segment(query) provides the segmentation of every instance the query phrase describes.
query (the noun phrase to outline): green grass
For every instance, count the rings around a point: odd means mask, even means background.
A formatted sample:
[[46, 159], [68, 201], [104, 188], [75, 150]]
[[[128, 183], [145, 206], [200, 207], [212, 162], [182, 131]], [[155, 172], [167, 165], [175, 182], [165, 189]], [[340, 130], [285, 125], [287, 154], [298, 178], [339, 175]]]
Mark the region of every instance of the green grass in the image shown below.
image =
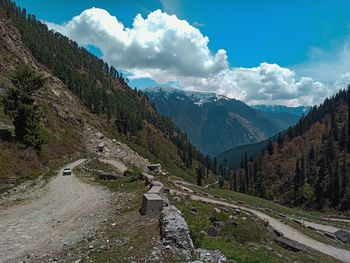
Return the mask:
[[206, 192], [213, 195], [217, 195], [224, 198], [228, 200], [239, 201], [243, 201], [246, 205], [251, 206], [256, 206], [265, 209], [269, 209], [273, 211], [272, 213], [265, 210], [265, 212], [276, 218], [281, 218], [278, 213], [286, 214], [294, 218], [304, 219], [323, 224], [333, 225], [341, 228], [345, 228], [350, 229], [350, 224], [345, 222], [341, 222], [329, 221], [322, 220], [327, 214], [321, 212], [313, 211], [306, 211], [296, 208], [292, 208], [286, 207], [268, 200], [257, 197], [236, 192], [217, 188], [211, 188], [207, 189], [198, 187], [194, 187], [199, 191]]
[[[231, 211], [229, 215], [223, 212], [218, 213], [214, 211], [214, 207], [220, 207], [189, 200], [185, 200], [176, 204], [182, 212], [188, 224], [192, 238], [196, 247], [210, 249], [220, 249], [225, 256], [230, 260], [234, 260], [239, 263], [253, 263], [264, 262], [268, 263], [287, 262], [308, 262], [312, 263], [325, 262], [338, 262], [337, 260], [323, 255], [312, 255], [301, 252], [294, 252], [284, 249], [275, 242], [262, 221], [255, 219], [244, 214], [236, 215]], [[211, 227], [213, 217], [227, 224], [220, 229], [218, 237], [210, 237], [204, 233]], [[235, 222], [238, 226], [229, 225], [230, 220]], [[197, 213], [192, 213], [191, 210], [193, 207], [197, 209]]]

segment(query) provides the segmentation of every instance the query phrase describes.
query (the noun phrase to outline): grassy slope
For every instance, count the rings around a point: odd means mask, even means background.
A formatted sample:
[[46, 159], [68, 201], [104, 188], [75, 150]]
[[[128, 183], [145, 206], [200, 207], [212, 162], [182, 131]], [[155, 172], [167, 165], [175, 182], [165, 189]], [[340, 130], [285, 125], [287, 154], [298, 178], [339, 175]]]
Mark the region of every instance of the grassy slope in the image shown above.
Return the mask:
[[[186, 220], [189, 225], [190, 231], [196, 247], [211, 249], [220, 249], [228, 258], [240, 263], [267, 262], [275, 263], [280, 262], [338, 262], [330, 257], [320, 255], [312, 255], [301, 252], [294, 252], [283, 248], [275, 243], [263, 222], [257, 220], [242, 213], [237, 215], [231, 211], [228, 215], [222, 211], [219, 213], [215, 212], [214, 207], [219, 207], [194, 201], [186, 200], [176, 204], [182, 211]], [[219, 230], [219, 235], [216, 237], [210, 237], [202, 232], [207, 230], [212, 226], [211, 219], [213, 218], [225, 222], [225, 226]], [[239, 226], [236, 227], [228, 224], [232, 220]], [[196, 213], [191, 212], [192, 208], [198, 209]]]
[[[0, 141], [0, 192], [4, 192], [11, 187], [29, 179], [35, 179], [40, 175], [44, 175], [48, 176], [54, 174], [54, 171], [64, 163], [69, 161], [84, 153], [84, 148], [78, 133], [77, 134], [73, 125], [57, 117], [47, 105], [43, 105], [42, 112], [45, 118], [40, 132], [44, 140], [42, 150], [39, 155], [33, 149], [24, 149], [22, 146], [15, 142], [8, 142]], [[0, 115], [0, 120], [7, 119], [7, 116], [2, 112]]]

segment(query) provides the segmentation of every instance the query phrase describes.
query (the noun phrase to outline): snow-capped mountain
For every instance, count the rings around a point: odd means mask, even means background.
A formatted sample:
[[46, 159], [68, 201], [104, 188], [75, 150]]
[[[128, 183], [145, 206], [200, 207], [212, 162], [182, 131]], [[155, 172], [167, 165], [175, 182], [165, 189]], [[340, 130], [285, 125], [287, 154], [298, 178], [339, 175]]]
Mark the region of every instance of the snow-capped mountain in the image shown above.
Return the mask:
[[144, 91], [155, 104], [158, 111], [164, 115], [171, 117], [176, 124], [185, 132], [196, 146], [205, 153], [213, 155], [239, 145], [253, 143], [261, 141], [287, 128], [298, 121], [300, 116], [286, 112], [265, 112], [255, 109], [240, 101], [212, 93], [185, 91], [173, 88], [149, 88]]

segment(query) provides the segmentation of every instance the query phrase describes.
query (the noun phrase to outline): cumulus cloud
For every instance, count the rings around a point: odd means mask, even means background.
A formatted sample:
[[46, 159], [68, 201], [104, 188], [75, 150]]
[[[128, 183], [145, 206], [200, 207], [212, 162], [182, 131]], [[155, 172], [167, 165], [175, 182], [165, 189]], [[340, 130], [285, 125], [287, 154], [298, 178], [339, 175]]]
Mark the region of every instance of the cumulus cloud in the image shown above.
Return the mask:
[[[159, 10], [149, 13], [145, 19], [140, 14], [136, 15], [131, 28], [125, 27], [116, 17], [112, 16], [105, 10], [97, 8], [92, 8], [86, 10], [68, 22], [62, 25], [47, 23], [48, 27], [62, 33], [84, 46], [93, 45], [101, 50], [104, 60], [120, 69], [126, 70], [131, 74], [130, 79], [143, 78], [150, 78], [159, 83], [165, 83], [172, 82], [185, 89], [200, 91], [209, 91], [239, 99], [251, 104], [265, 103], [270, 104], [281, 103], [291, 105], [305, 104], [310, 105], [321, 102], [324, 98], [333, 92], [331, 87], [308, 77], [297, 77], [294, 71], [275, 64], [261, 63], [258, 67], [250, 68], [234, 68], [229, 66], [227, 54], [223, 48], [212, 53], [208, 47], [209, 38], [201, 33], [199, 29], [185, 21]], [[350, 76], [344, 75], [343, 81]]]
[[323, 82], [331, 83], [335, 80], [339, 78], [343, 78], [346, 74], [350, 75], [350, 37], [349, 37], [339, 43], [335, 44], [330, 51], [323, 50], [319, 48], [312, 47], [309, 52], [310, 58], [304, 63], [300, 65], [295, 66], [294, 69], [300, 74], [310, 76], [319, 80]]

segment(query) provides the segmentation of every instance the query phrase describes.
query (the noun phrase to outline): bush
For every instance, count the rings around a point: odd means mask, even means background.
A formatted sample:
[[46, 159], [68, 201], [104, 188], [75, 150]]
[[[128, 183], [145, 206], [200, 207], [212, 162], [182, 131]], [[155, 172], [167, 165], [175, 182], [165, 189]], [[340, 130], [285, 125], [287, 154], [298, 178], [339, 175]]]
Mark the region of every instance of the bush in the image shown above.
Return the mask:
[[133, 182], [136, 181], [141, 180], [142, 172], [141, 170], [137, 168], [132, 168], [134, 169], [129, 169], [124, 172], [124, 176], [128, 177], [129, 178], [129, 182]]

